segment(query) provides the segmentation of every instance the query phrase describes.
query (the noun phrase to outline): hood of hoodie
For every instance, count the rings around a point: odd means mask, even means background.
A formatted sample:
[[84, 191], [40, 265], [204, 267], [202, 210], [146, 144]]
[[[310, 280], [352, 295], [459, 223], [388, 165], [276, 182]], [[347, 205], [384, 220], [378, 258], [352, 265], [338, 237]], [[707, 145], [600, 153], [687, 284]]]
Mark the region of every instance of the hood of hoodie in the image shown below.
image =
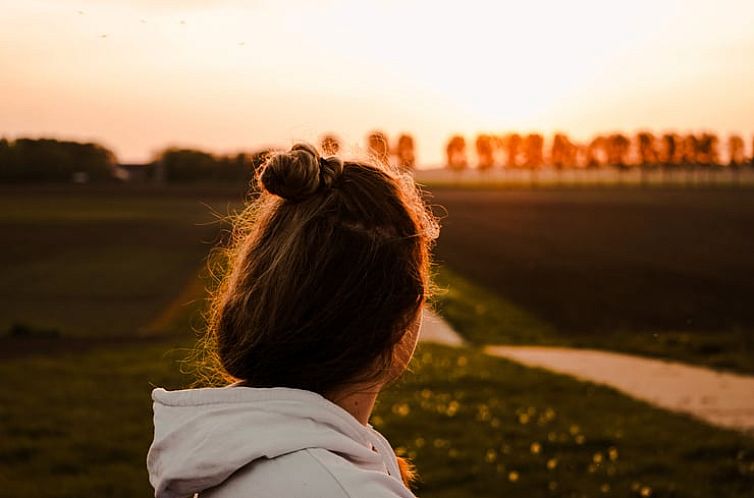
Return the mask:
[[169, 391], [159, 388], [152, 392], [155, 431], [154, 440], [146, 457], [150, 481], [155, 490], [155, 496], [161, 498], [182, 498], [218, 485], [240, 468], [260, 458], [272, 458], [308, 448], [322, 448], [337, 453], [358, 465], [373, 468], [387, 467], [397, 472], [396, 462], [385, 462], [380, 454], [393, 454], [385, 440], [373, 429], [362, 425], [347, 411], [318, 394], [308, 391], [286, 388], [255, 388], [230, 386], [221, 388], [209, 388]]

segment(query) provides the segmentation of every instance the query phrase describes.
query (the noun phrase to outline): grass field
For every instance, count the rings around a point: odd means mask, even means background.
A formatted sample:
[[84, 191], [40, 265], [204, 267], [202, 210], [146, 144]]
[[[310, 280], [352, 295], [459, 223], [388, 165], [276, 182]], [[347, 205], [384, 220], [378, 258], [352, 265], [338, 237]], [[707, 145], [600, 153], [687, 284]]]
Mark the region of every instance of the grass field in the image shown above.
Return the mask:
[[0, 227], [4, 242], [0, 248], [0, 258], [6, 263], [0, 275], [0, 336], [16, 323], [33, 330], [53, 331], [63, 336], [97, 337], [131, 335], [144, 331], [199, 269], [218, 233], [213, 210], [227, 214], [230, 196], [213, 192], [153, 191], [114, 189], [59, 189], [7, 190], [0, 197]]
[[425, 345], [420, 349], [413, 364], [414, 372], [383, 395], [373, 421], [403, 453], [414, 458], [423, 479], [418, 495], [432, 497], [555, 496], [673, 497], [748, 496], [754, 486], [754, 441], [736, 433], [714, 429], [691, 419], [657, 410], [605, 388], [485, 356], [476, 351]]
[[[687, 418], [662, 412], [603, 388], [486, 357], [477, 352], [422, 345], [412, 366], [414, 371], [382, 396], [372, 421], [401, 452], [414, 458], [423, 478], [417, 491], [422, 497], [551, 496], [637, 496], [678, 497], [746, 497], [754, 483], [754, 442], [737, 434], [711, 428]], [[7, 497], [133, 497], [150, 495], [145, 468], [145, 454], [151, 439], [151, 406], [149, 395], [152, 386], [183, 387], [193, 380], [179, 372], [191, 341], [165, 342], [142, 346], [137, 345], [55, 356], [38, 356], [4, 362], [0, 367], [3, 383], [0, 393], [0, 482]]]
[[749, 167], [737, 168], [722, 167], [718, 168], [690, 168], [686, 167], [672, 168], [652, 168], [648, 169], [634, 168], [625, 169], [611, 168], [564, 169], [560, 170], [548, 167], [540, 169], [494, 168], [487, 170], [472, 168], [460, 171], [454, 171], [444, 167], [416, 170], [415, 179], [422, 184], [432, 187], [474, 189], [488, 190], [492, 188], [499, 189], [521, 189], [528, 190], [534, 188], [582, 189], [587, 188], [611, 189], [616, 188], [657, 188], [692, 189], [713, 187], [726, 189], [747, 188], [754, 186], [754, 168]]
[[754, 334], [740, 329], [729, 330], [723, 333], [712, 331], [667, 331], [661, 332], [620, 330], [597, 334], [560, 333], [554, 326], [541, 320], [537, 316], [522, 309], [492, 290], [467, 279], [447, 267], [442, 267], [437, 273], [435, 280], [441, 289], [435, 299], [435, 307], [471, 345], [478, 346], [493, 344], [561, 346], [583, 348], [595, 348], [682, 361], [718, 369], [754, 374]]
[[146, 472], [146, 452], [152, 436], [150, 391], [153, 386], [164, 385], [174, 388], [186, 386], [191, 380], [182, 374], [177, 360], [185, 357], [185, 348], [192, 344], [184, 338], [182, 342], [162, 341], [145, 344], [134, 342], [115, 347], [97, 348], [84, 352], [60, 351], [53, 355], [31, 355], [4, 361], [0, 366], [3, 382], [0, 388], [0, 484], [3, 496], [20, 498], [31, 497], [81, 498], [86, 497], [143, 497], [151, 494]]
[[[27, 250], [4, 256], [17, 258], [19, 274], [25, 266], [46, 265], [50, 271], [59, 270], [57, 291], [82, 308], [98, 305], [100, 317], [71, 319], [64, 313], [56, 314], [63, 336], [54, 341], [56, 348], [27, 348], [0, 361], [0, 488], [4, 497], [131, 497], [151, 495], [144, 460], [152, 435], [150, 390], [155, 386], [182, 388], [194, 382], [187, 360], [195, 340], [188, 324], [198, 322], [204, 287], [196, 284], [195, 269], [214, 234], [208, 226], [193, 227], [208, 212], [193, 203], [202, 196], [223, 207], [234, 198], [213, 193], [167, 192], [135, 192], [113, 199], [112, 194], [70, 195], [59, 193], [55, 201], [19, 195], [16, 203], [3, 196], [2, 227], [17, 230], [13, 243], [26, 244]], [[684, 497], [746, 497], [754, 485], [754, 441], [739, 434], [710, 427], [686, 417], [670, 414], [631, 400], [611, 390], [481, 355], [478, 351], [422, 345], [408, 375], [383, 394], [372, 420], [401, 452], [414, 458], [422, 477], [417, 493], [423, 497], [547, 496]], [[442, 273], [452, 288], [443, 298], [448, 317], [463, 325], [463, 333], [482, 342], [490, 330], [517, 331], [520, 341], [553, 336], [556, 330], [537, 316], [449, 272]], [[84, 262], [91, 247], [112, 247], [113, 226], [152, 234], [142, 239], [117, 238], [121, 245], [156, 244], [144, 258], [125, 264], [118, 251], [109, 250], [96, 265], [80, 264], [79, 269], [103, 281], [84, 295], [65, 279], [65, 269], [44, 261], [67, 253], [73, 262]], [[111, 342], [99, 340], [102, 335], [115, 334], [112, 328], [98, 332], [100, 319], [118, 327], [118, 333], [126, 333], [126, 323], [132, 323], [135, 331], [161, 316], [162, 332], [145, 337], [113, 336]], [[98, 218], [85, 224], [99, 245], [90, 247], [75, 236], [82, 227], [78, 216]], [[119, 298], [143, 294], [146, 288], [158, 303], [144, 297], [136, 299], [144, 309], [119, 307]], [[25, 225], [47, 249], [31, 255], [35, 247], [21, 239]], [[167, 271], [160, 267], [168, 257], [186, 262]], [[503, 304], [506, 313], [478, 313], [481, 308]], [[128, 278], [108, 267], [129, 264]], [[108, 294], [110, 277], [118, 284], [120, 295]], [[48, 287], [27, 287], [44, 298]], [[66, 347], [84, 344], [84, 334], [90, 334], [91, 347]], [[37, 324], [32, 315], [10, 318]], [[39, 312], [54, 300], [39, 299]], [[166, 282], [153, 280], [153, 272], [161, 272]], [[4, 279], [0, 291], [13, 298]], [[153, 241], [171, 238], [168, 246]], [[105, 213], [120, 220], [104, 221]], [[58, 223], [56, 232], [43, 229]], [[15, 340], [33, 342], [35, 337]]]
[[453, 270], [444, 280], [463, 278], [488, 291], [506, 311], [488, 302], [487, 307], [501, 315], [525, 317], [524, 326], [515, 332], [515, 323], [497, 336], [492, 328], [477, 341], [574, 344], [630, 351], [709, 363], [705, 358], [712, 358], [715, 365], [754, 372], [754, 308], [751, 304], [754, 287], [754, 191], [702, 191], [590, 190], [495, 191], [434, 189], [432, 201], [438, 214], [446, 214], [437, 250], [438, 262]]

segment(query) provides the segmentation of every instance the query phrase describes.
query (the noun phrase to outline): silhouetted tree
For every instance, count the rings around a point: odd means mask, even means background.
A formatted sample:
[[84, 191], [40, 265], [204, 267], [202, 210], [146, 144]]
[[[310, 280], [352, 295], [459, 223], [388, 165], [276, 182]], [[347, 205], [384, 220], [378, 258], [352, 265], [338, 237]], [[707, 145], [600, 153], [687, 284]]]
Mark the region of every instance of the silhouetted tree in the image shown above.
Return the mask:
[[173, 183], [195, 183], [208, 182], [249, 183], [253, 177], [253, 173], [255, 166], [255, 161], [260, 159], [245, 153], [239, 153], [234, 155], [218, 156], [203, 151], [192, 149], [168, 148], [159, 154], [156, 161], [160, 166], [165, 181]]
[[698, 162], [698, 140], [696, 136], [692, 134], [689, 134], [683, 137], [681, 151], [681, 163], [687, 166], [695, 166]]
[[4, 139], [0, 149], [0, 181], [7, 182], [70, 182], [75, 174], [83, 174], [87, 181], [106, 181], [112, 179], [116, 159], [112, 152], [100, 145], [92, 143], [83, 143], [50, 139], [38, 139], [20, 138], [12, 142]]
[[627, 164], [627, 159], [631, 143], [629, 139], [624, 135], [620, 133], [614, 133], [607, 138], [608, 148], [608, 163], [613, 166], [616, 166], [620, 168], [625, 168]]
[[224, 182], [250, 182], [253, 176], [254, 167], [251, 154], [241, 152], [233, 155], [221, 156], [218, 161], [219, 171], [215, 176], [216, 180]]
[[367, 136], [368, 149], [370, 156], [371, 156], [380, 162], [384, 164], [388, 163], [389, 157], [389, 147], [386, 135], [380, 131], [374, 131]]
[[212, 155], [206, 152], [192, 149], [169, 148], [161, 153], [158, 158], [164, 173], [164, 180], [170, 182], [196, 182], [211, 179], [213, 173], [216, 166], [216, 160]]
[[528, 134], [524, 140], [524, 149], [525, 159], [524, 163], [527, 168], [535, 169], [541, 167], [544, 162], [544, 137], [540, 134]]
[[585, 167], [590, 168], [596, 168], [607, 164], [607, 141], [605, 137], [601, 136], [595, 136], [590, 142], [586, 149], [584, 164]]
[[506, 153], [506, 168], [517, 168], [519, 165], [519, 157], [523, 144], [523, 139], [518, 133], [511, 133], [506, 135], [503, 141]]
[[577, 150], [566, 134], [560, 133], [556, 133], [553, 138], [553, 142], [551, 146], [550, 162], [556, 169], [570, 168], [576, 166], [576, 156]]
[[8, 140], [4, 138], [0, 138], [0, 178], [4, 177], [4, 170], [11, 167], [11, 144]]
[[744, 140], [738, 135], [731, 135], [728, 140], [728, 151], [729, 165], [735, 167], [743, 165], [746, 161], [744, 147]]
[[447, 165], [450, 169], [457, 170], [461, 170], [467, 168], [468, 165], [466, 153], [466, 143], [464, 138], [459, 135], [455, 135], [447, 142], [446, 149]]
[[395, 152], [398, 160], [398, 165], [402, 168], [409, 170], [413, 170], [416, 165], [414, 140], [412, 136], [404, 133], [399, 136]]
[[655, 137], [651, 132], [643, 131], [637, 134], [636, 139], [638, 154], [638, 160], [640, 165], [644, 168], [654, 166], [658, 164], [658, 151]]
[[476, 139], [477, 167], [481, 170], [485, 171], [491, 169], [494, 165], [494, 154], [493, 137], [485, 134], [479, 134]]
[[643, 131], [636, 134], [636, 144], [638, 164], [640, 168], [641, 178], [641, 183], [644, 184], [648, 182], [648, 173], [650, 169], [655, 167], [658, 163], [658, 152], [657, 152], [655, 136], [651, 132]]
[[696, 143], [697, 152], [696, 157], [697, 163], [698, 163], [704, 166], [710, 166], [719, 165], [719, 140], [716, 134], [709, 133], [703, 133], [698, 139]]
[[320, 146], [323, 156], [332, 156], [337, 155], [340, 150], [340, 141], [337, 136], [331, 134], [327, 134], [322, 137]]
[[492, 146], [493, 164], [496, 165], [505, 166], [507, 162], [506, 157], [506, 147], [505, 149], [506, 137], [503, 135], [491, 135], [490, 141]]
[[668, 167], [677, 166], [682, 162], [681, 152], [683, 147], [682, 142], [682, 138], [678, 135], [674, 133], [666, 133], [662, 136], [661, 147], [659, 153], [659, 160], [664, 166]]
[[589, 144], [578, 143], [574, 144], [575, 150], [575, 166], [581, 169], [591, 167], [597, 167], [594, 164], [590, 165], [592, 158]]

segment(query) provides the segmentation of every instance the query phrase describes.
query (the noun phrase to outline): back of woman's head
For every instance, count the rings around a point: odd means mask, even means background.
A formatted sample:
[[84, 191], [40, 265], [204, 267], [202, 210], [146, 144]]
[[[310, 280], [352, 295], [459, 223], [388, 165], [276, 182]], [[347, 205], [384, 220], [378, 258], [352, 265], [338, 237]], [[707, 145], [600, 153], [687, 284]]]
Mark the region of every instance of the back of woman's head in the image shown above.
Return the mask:
[[256, 387], [290, 387], [326, 393], [350, 383], [383, 379], [391, 372], [394, 349], [418, 315], [430, 289], [430, 248], [439, 226], [424, 205], [411, 177], [384, 164], [367, 162], [344, 162], [335, 157], [323, 158], [308, 144], [297, 144], [289, 152], [272, 155], [257, 173], [258, 194], [241, 214], [234, 231], [234, 244], [229, 248], [225, 274], [213, 297], [208, 339], [226, 376]]

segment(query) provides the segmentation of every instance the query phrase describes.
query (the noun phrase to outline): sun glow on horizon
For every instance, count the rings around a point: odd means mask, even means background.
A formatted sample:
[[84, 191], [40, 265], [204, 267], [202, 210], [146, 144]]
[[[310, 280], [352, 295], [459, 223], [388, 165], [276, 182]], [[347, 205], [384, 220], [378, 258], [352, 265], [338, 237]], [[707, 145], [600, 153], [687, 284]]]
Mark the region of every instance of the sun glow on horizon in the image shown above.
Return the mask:
[[346, 145], [362, 144], [367, 131], [380, 127], [392, 137], [405, 130], [416, 135], [421, 163], [438, 162], [449, 134], [536, 129], [546, 133], [561, 129], [582, 137], [605, 129], [672, 128], [754, 133], [749, 111], [754, 108], [754, 67], [749, 63], [754, 52], [754, 5], [740, 0], [720, 1], [714, 6], [702, 1], [597, 1], [465, 2], [463, 7], [429, 2], [272, 2], [143, 0], [126, 4], [108, 1], [33, 1], [7, 7], [0, 31], [0, 64], [3, 70], [0, 104], [0, 135], [53, 135], [96, 139], [112, 147], [125, 160], [142, 160], [168, 144], [186, 144], [220, 151], [316, 139], [324, 132], [338, 133]]

